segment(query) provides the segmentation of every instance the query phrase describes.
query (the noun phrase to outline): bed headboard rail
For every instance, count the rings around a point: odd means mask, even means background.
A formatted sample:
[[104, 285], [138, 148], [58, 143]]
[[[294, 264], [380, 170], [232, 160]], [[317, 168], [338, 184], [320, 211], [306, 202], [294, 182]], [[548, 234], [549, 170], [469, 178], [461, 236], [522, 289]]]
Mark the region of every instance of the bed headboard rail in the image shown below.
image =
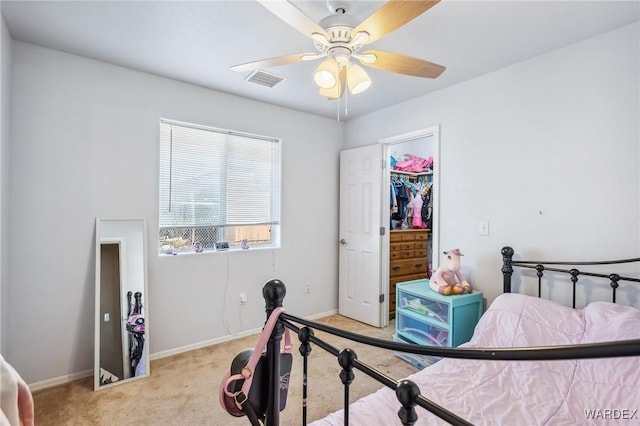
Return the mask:
[[[527, 269], [535, 269], [538, 280], [538, 297], [541, 297], [541, 290], [542, 280], [545, 271], [564, 273], [568, 274], [572, 283], [572, 307], [576, 308], [576, 285], [580, 276], [587, 276], [608, 279], [610, 287], [612, 288], [612, 302], [616, 304], [616, 291], [621, 281], [633, 282], [640, 283], [640, 279], [631, 277], [622, 276], [616, 273], [606, 274], [582, 271], [574, 267], [578, 266], [613, 265], [628, 263], [640, 262], [640, 258], [633, 258], [616, 260], [596, 261], [537, 261], [513, 260], [514, 249], [508, 246], [504, 246], [501, 251], [503, 259], [502, 271], [503, 277], [503, 292], [508, 293], [512, 292], [511, 281], [514, 266]], [[564, 265], [568, 268], [557, 267]], [[546, 266], [548, 265], [559, 265], [557, 266]]]

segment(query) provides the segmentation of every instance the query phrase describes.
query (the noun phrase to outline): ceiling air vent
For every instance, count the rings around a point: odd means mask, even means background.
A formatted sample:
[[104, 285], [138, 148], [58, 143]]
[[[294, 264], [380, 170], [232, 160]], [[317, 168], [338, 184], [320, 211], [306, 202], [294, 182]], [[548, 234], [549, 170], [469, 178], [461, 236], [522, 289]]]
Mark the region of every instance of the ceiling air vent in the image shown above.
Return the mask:
[[249, 82], [255, 83], [261, 85], [272, 88], [281, 82], [285, 80], [285, 78], [262, 70], [256, 70], [249, 75], [245, 80]]

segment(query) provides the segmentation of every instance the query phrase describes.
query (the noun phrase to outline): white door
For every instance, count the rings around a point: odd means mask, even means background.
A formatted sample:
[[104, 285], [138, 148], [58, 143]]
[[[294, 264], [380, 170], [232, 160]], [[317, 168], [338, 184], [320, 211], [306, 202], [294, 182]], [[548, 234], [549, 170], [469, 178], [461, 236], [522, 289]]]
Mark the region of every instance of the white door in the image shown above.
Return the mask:
[[382, 303], [379, 299], [383, 293], [381, 278], [381, 234], [382, 170], [383, 148], [380, 144], [342, 151], [340, 157], [340, 209], [339, 290], [339, 313], [343, 315], [380, 328], [382, 321]]

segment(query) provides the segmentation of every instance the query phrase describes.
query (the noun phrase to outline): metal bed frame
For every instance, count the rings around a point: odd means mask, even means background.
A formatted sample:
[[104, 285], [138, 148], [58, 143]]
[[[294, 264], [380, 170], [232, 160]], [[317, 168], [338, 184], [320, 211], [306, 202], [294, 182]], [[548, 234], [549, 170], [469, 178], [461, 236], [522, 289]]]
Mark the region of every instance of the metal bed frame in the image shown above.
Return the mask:
[[[417, 420], [416, 406], [420, 406], [451, 424], [458, 425], [472, 425], [468, 421], [421, 395], [418, 386], [410, 380], [397, 381], [359, 360], [355, 351], [349, 348], [339, 349], [316, 337], [313, 330], [320, 330], [353, 341], [388, 350], [440, 357], [482, 360], [556, 360], [640, 356], [640, 339], [589, 344], [518, 348], [456, 348], [432, 347], [383, 340], [345, 331], [319, 323], [282, 313], [267, 344], [268, 390], [267, 410], [263, 420], [266, 426], [279, 426], [280, 346], [285, 327], [297, 333], [300, 341], [299, 351], [303, 357], [303, 384], [302, 425], [307, 425], [307, 378], [308, 356], [312, 350], [311, 342], [336, 357], [342, 370], [339, 375], [344, 389], [344, 424], [349, 425], [349, 387], [355, 378], [354, 369], [358, 370], [395, 391], [399, 402], [399, 419], [402, 425], [413, 425]], [[639, 283], [640, 279], [612, 274], [600, 274], [580, 271], [574, 268], [562, 268], [558, 266], [597, 265], [611, 265], [623, 263], [640, 262], [640, 258], [598, 262], [550, 262], [513, 260], [514, 250], [510, 247], [504, 247], [501, 251], [503, 259], [503, 292], [511, 292], [511, 278], [514, 267], [536, 269], [538, 278], [538, 298], [540, 294], [541, 281], [545, 271], [569, 274], [573, 287], [573, 307], [575, 308], [576, 285], [579, 275], [609, 279], [613, 294], [612, 299], [615, 304], [617, 287], [621, 281]], [[267, 282], [263, 288], [267, 319], [275, 308], [283, 306], [286, 290], [284, 283], [275, 279]]]

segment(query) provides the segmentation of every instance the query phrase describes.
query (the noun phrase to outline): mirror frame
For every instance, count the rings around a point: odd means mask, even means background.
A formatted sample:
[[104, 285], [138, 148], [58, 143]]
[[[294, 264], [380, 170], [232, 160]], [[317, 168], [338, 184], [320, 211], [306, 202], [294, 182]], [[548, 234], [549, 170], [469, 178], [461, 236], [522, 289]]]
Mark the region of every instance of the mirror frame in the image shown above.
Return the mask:
[[[105, 218], [97, 217], [95, 231], [95, 306], [94, 319], [95, 323], [94, 342], [94, 391], [105, 389], [149, 376], [150, 372], [149, 345], [149, 337], [148, 326], [149, 322], [148, 295], [147, 241], [147, 228], [146, 219], [142, 218], [135, 218], [131, 219], [125, 218]], [[104, 222], [139, 222], [142, 227], [142, 253], [143, 259], [142, 263], [144, 280], [143, 285], [143, 308], [145, 324], [145, 330], [144, 334], [145, 338], [143, 347], [145, 364], [145, 374], [139, 376], [124, 378], [115, 382], [103, 385], [100, 385], [100, 340], [101, 314], [100, 310], [101, 292], [100, 282], [101, 276], [101, 247], [103, 243], [112, 244], [118, 244], [120, 253], [124, 252], [126, 245], [126, 238], [117, 236], [101, 237], [101, 232]], [[120, 271], [121, 283], [123, 279], [127, 265], [121, 263]]]

